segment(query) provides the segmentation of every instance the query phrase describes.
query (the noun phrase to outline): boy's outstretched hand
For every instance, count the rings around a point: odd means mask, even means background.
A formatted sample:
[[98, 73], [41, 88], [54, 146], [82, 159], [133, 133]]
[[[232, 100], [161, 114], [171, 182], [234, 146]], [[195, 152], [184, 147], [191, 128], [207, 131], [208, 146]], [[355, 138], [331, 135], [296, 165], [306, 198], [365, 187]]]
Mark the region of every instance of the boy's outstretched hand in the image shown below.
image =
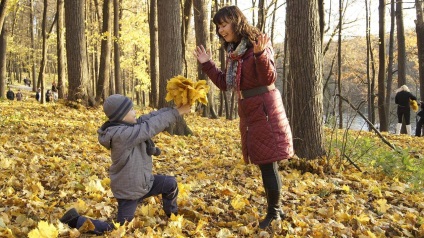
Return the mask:
[[188, 104], [184, 105], [183, 105], [175, 109], [177, 109], [179, 113], [179, 115], [181, 115], [186, 114], [190, 112], [191, 110], [191, 106]]

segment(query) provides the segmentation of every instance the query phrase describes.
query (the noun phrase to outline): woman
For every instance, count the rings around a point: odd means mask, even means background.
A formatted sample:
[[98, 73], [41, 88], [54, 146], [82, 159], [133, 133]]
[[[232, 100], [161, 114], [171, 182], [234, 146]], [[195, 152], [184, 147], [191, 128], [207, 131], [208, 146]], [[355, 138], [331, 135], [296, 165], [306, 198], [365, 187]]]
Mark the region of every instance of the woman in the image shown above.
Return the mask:
[[402, 118], [404, 118], [407, 132], [408, 135], [411, 135], [410, 114], [410, 100], [418, 100], [415, 96], [411, 94], [409, 89], [406, 85], [402, 85], [399, 89], [396, 90], [395, 103], [398, 105], [397, 110], [398, 122], [396, 126], [396, 135], [399, 135], [400, 133], [401, 128], [402, 124]]
[[218, 87], [222, 90], [234, 90], [238, 96], [238, 113], [240, 117], [240, 126], [243, 157], [245, 162], [258, 165], [260, 169], [268, 205], [266, 217], [259, 224], [260, 228], [265, 229], [275, 220], [282, 218], [284, 214], [280, 207], [281, 178], [278, 172], [278, 161], [288, 159], [294, 155], [291, 131], [282, 101], [280, 92], [275, 87], [274, 83], [277, 77], [273, 55], [274, 53], [268, 37], [260, 32], [256, 27], [249, 25], [248, 21], [237, 6], [229, 6], [221, 9], [215, 14], [213, 21], [216, 27], [216, 32], [223, 43], [228, 55], [226, 71], [222, 72], [214, 63], [209, 52], [201, 45], [196, 48], [194, 54], [202, 65], [202, 69], [214, 83]]

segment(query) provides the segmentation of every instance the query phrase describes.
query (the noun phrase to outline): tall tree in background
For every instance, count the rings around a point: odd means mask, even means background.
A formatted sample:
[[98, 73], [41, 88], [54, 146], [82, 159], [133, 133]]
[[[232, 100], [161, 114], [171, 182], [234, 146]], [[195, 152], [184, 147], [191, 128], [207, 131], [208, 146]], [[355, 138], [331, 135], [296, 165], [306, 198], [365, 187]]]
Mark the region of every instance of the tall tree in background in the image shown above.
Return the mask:
[[181, 25], [182, 39], [182, 44], [183, 64], [184, 68], [183, 73], [186, 78], [188, 74], [188, 65], [186, 52], [186, 48], [188, 40], [189, 32], [190, 34], [189, 27], [190, 23], [192, 14], [191, 15], [191, 10], [193, 6], [193, 2], [197, 2], [197, 0], [193, 1], [194, 0], [184, 0], [183, 7], [183, 11], [182, 20], [183, 24]]
[[[403, 5], [402, 1], [396, 1], [396, 13], [395, 11], [396, 17], [397, 34], [398, 58], [398, 88], [401, 86], [406, 84], [406, 50], [405, 35], [404, 31], [403, 10]], [[406, 128], [404, 120], [402, 120], [402, 125], [401, 132], [402, 134], [406, 133]]]
[[256, 26], [261, 32], [264, 32], [266, 20], [267, 10], [265, 7], [265, 0], [259, 0], [258, 7], [258, 20]]
[[[341, 85], [341, 76], [342, 72], [341, 68], [342, 62], [342, 54], [341, 56], [342, 48], [342, 31], [343, 9], [342, 5], [343, 1], [339, 0], [339, 14], [338, 35], [338, 57], [337, 78], [337, 87], [338, 93], [340, 96], [342, 92]], [[343, 128], [343, 118], [342, 101], [340, 98], [338, 101], [339, 130]]]
[[287, 0], [287, 21], [286, 19], [287, 30], [288, 46], [290, 54], [290, 72], [289, 79], [292, 86], [292, 90], [291, 107], [295, 109], [290, 117], [293, 132], [294, 146], [297, 155], [302, 158], [313, 159], [324, 155], [325, 152], [323, 140], [324, 136], [323, 125], [323, 112], [322, 71], [322, 47], [318, 11], [318, 0]]
[[[366, 16], [366, 42], [367, 52], [366, 61], [367, 69], [366, 67], [367, 77], [367, 85], [368, 91], [367, 89], [368, 115], [368, 120], [373, 124], [375, 124], [375, 107], [374, 103], [375, 99], [375, 91], [374, 93], [375, 85], [375, 68], [373, 51], [372, 50], [371, 35], [370, 30], [371, 32], [370, 18], [371, 20], [370, 8], [368, 0], [365, 0]], [[368, 124], [370, 132], [372, 127]]]
[[89, 74], [88, 72], [85, 30], [85, 0], [65, 0], [65, 14], [66, 36], [66, 42], [68, 73], [68, 80], [69, 84], [68, 93], [68, 99], [75, 102], [80, 101], [83, 105], [94, 106], [95, 102], [92, 93], [91, 88], [88, 83]]
[[46, 65], [47, 55], [47, 29], [47, 13], [48, 1], [44, 0], [43, 12], [42, 27], [42, 55], [39, 72], [38, 81], [41, 85], [41, 93], [42, 91], [41, 99], [41, 103], [45, 103], [44, 90], [45, 85], [44, 82], [44, 77]]
[[395, 11], [396, 16], [397, 32], [398, 54], [398, 87], [402, 86], [402, 85], [406, 84], [406, 56], [405, 35], [404, 31], [403, 10], [403, 6], [402, 1], [396, 1], [396, 13]]
[[420, 84], [419, 88], [420, 94], [420, 100], [424, 102], [424, 11], [423, 6], [424, 8], [423, 2], [420, 0], [415, 0], [416, 14], [417, 19], [416, 22], [417, 46], [418, 50], [419, 76], [419, 80]]
[[273, 3], [273, 9], [274, 9], [271, 15], [272, 17], [271, 21], [272, 23], [270, 29], [270, 36], [271, 42], [273, 45], [274, 41], [274, 33], [276, 17], [277, 12], [277, 8], [278, 0], [274, 0]]
[[[0, 32], [0, 98], [5, 98], [5, 94], [6, 90], [5, 86], [6, 76], [6, 59], [7, 39], [7, 30], [6, 26], [3, 26], [1, 31]], [[2, 23], [5, 25], [4, 23], [5, 21]]]
[[6, 56], [7, 36], [7, 31], [5, 26], [5, 22], [7, 6], [8, 0], [1, 0], [0, 5], [0, 98], [4, 98], [6, 89], [5, 90], [6, 72]]
[[[210, 49], [210, 45], [209, 34], [208, 30], [210, 29], [210, 18], [211, 0], [195, 0], [193, 3], [194, 20], [196, 40], [196, 45], [203, 45], [205, 48]], [[218, 118], [214, 109], [213, 94], [213, 87], [209, 87], [212, 89], [208, 93], [208, 97], [209, 105], [202, 105], [203, 109], [203, 116], [207, 117]], [[197, 75], [198, 79], [203, 80], [207, 80], [209, 85], [211, 85], [208, 77], [201, 69], [201, 64], [197, 63]]]
[[393, 48], [394, 43], [394, 39], [395, 19], [395, 5], [394, 0], [390, 0], [390, 5], [391, 9], [390, 11], [391, 15], [390, 22], [389, 45], [388, 53], [388, 57], [387, 82], [387, 88], [385, 98], [385, 103], [387, 112], [386, 115], [386, 121], [389, 121], [389, 117], [391, 98], [393, 80], [393, 76], [394, 70], [393, 71], [394, 51], [394, 46]]
[[62, 99], [64, 98], [65, 89], [64, 84], [66, 77], [65, 51], [64, 28], [64, 0], [58, 0], [57, 3], [57, 55], [58, 53], [57, 59], [58, 69], [57, 67], [58, 73], [58, 97]]
[[150, 0], [149, 25], [150, 47], [150, 67], [151, 91], [149, 99], [150, 106], [157, 109], [159, 101], [158, 98], [158, 93], [159, 89], [158, 88], [159, 79], [158, 51], [158, 34], [157, 29], [158, 31], [157, 14], [157, 0]]
[[[159, 108], [173, 105], [169, 102], [166, 102], [165, 99], [167, 91], [166, 90], [167, 81], [173, 77], [182, 74], [183, 61], [182, 46], [181, 44], [182, 40], [181, 28], [175, 26], [181, 26], [181, 9], [179, 0], [157, 0], [157, 5], [158, 15], [161, 19], [158, 23], [159, 69]], [[170, 134], [184, 135], [190, 133], [189, 129], [183, 118], [174, 125], [167, 129]]]
[[1, 0], [0, 5], [0, 31], [1, 33], [2, 29], [6, 15], [6, 12], [7, 8], [8, 0]]
[[121, 7], [120, 0], [113, 0], [114, 16], [114, 65], [115, 87], [115, 93], [120, 94], [125, 94], [125, 89], [123, 88], [123, 84], [124, 84], [121, 78], [120, 56], [120, 43], [119, 45], [120, 34], [121, 24], [120, 26], [121, 12]]
[[386, 82], [385, 78], [386, 66], [386, 61], [385, 56], [386, 58], [385, 35], [385, 10], [386, 0], [379, 0], [379, 61], [378, 84], [378, 109], [380, 125], [380, 131], [388, 131], [388, 123], [386, 115], [387, 111], [386, 112], [385, 99], [385, 90]]
[[99, 77], [97, 81], [96, 96], [96, 102], [98, 103], [108, 95], [105, 95], [107, 86], [108, 84], [109, 86], [110, 74], [111, 47], [112, 42], [111, 27], [111, 12], [112, 0], [104, 0], [103, 5], [103, 17], [102, 32], [101, 49], [100, 62], [99, 73]]
[[36, 58], [36, 48], [35, 37], [35, 33], [36, 25], [35, 27], [33, 23], [34, 19], [34, 0], [30, 0], [29, 5], [30, 13], [29, 22], [28, 22], [31, 40], [31, 48], [32, 48], [30, 56], [31, 60], [31, 71], [32, 71], [31, 75], [33, 83], [32, 82], [33, 87], [33, 91], [36, 91], [39, 86], [37, 81], [36, 80], [36, 62], [35, 64]]

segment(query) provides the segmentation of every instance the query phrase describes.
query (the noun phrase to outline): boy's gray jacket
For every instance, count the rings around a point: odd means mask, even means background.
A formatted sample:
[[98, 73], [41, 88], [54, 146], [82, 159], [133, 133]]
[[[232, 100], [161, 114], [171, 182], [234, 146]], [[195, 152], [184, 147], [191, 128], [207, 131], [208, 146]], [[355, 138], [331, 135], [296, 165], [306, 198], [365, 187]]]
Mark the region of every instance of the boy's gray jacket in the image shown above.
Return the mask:
[[180, 116], [177, 110], [172, 108], [163, 108], [149, 114], [139, 117], [136, 124], [123, 124], [107, 127], [102, 127], [97, 131], [99, 143], [111, 151], [112, 164], [109, 170], [111, 185], [111, 189], [115, 198], [132, 200], [139, 199], [148, 193], [152, 186], [154, 178], [152, 171], [152, 157], [147, 154], [145, 141], [164, 130], [177, 120]]

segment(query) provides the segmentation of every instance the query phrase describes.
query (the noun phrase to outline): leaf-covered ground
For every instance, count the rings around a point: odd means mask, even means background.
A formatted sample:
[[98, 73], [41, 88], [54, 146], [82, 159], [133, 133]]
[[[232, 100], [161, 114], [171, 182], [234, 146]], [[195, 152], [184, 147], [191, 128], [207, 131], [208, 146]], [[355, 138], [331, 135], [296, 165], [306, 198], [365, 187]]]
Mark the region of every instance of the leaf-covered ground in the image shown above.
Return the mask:
[[[221, 119], [214, 120], [203, 118], [193, 113], [184, 117], [195, 135], [187, 137], [171, 136], [163, 132], [154, 139], [163, 152], [159, 157], [154, 158], [155, 172], [173, 175], [178, 179], [180, 191], [178, 199], [180, 215], [167, 219], [161, 208], [161, 201], [159, 197], [148, 199], [138, 206], [134, 221], [104, 236], [105, 237], [304, 237], [424, 237], [424, 197], [422, 192], [411, 192], [409, 186], [396, 176], [385, 176], [377, 166], [361, 162], [360, 166], [363, 172], [345, 164], [343, 170], [325, 174], [307, 172], [301, 169], [301, 161], [297, 159], [280, 165], [280, 170], [283, 180], [283, 209], [287, 216], [283, 221], [274, 223], [272, 231], [262, 231], [257, 228], [257, 221], [264, 215], [266, 203], [259, 170], [256, 166], [244, 164], [241, 158], [238, 122]], [[76, 207], [82, 215], [113, 221], [116, 215], [116, 202], [110, 190], [107, 171], [110, 164], [108, 151], [102, 148], [97, 141], [97, 129], [106, 119], [101, 109], [72, 108], [61, 103], [39, 105], [32, 97], [23, 102], [0, 100], [0, 237], [86, 237], [90, 235], [69, 228], [58, 220], [69, 207]], [[410, 147], [416, 146], [416, 160], [422, 160], [422, 138], [386, 135], [399, 146]], [[148, 109], [137, 108], [138, 114]], [[371, 133], [364, 133], [370, 137], [377, 137]], [[392, 149], [381, 144], [388, 152]]]

